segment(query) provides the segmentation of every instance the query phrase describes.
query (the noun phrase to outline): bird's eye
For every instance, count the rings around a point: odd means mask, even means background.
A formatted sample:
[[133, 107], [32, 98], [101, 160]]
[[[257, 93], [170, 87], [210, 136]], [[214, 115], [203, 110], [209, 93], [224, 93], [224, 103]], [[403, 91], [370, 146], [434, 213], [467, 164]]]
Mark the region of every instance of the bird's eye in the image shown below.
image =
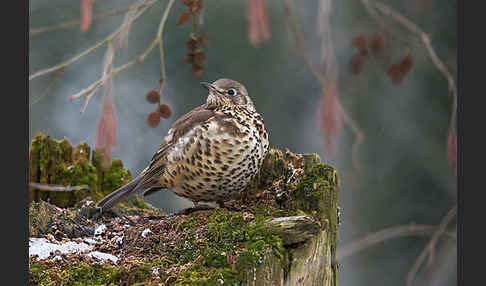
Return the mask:
[[236, 89], [232, 88], [228, 90], [227, 89], [227, 93], [232, 96], [236, 95], [237, 93]]

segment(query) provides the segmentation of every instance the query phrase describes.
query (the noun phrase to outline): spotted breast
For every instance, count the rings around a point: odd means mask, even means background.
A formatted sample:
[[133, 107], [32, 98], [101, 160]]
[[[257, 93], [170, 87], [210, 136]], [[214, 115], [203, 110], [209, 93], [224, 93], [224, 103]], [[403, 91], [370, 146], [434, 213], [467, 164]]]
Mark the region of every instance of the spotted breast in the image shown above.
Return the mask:
[[152, 159], [149, 165], [135, 179], [98, 202], [98, 206], [104, 209], [109, 208], [124, 198], [134, 193], [141, 192], [148, 195], [161, 189], [170, 189], [178, 195], [190, 199], [196, 206], [198, 202], [215, 202], [222, 203], [238, 196], [246, 189], [248, 184], [258, 173], [262, 165], [269, 146], [268, 135], [265, 129], [262, 116], [257, 112], [244, 86], [236, 81], [228, 79], [220, 79], [212, 83], [201, 83], [209, 92], [206, 103], [194, 109], [177, 120], [167, 132], [159, 149]]

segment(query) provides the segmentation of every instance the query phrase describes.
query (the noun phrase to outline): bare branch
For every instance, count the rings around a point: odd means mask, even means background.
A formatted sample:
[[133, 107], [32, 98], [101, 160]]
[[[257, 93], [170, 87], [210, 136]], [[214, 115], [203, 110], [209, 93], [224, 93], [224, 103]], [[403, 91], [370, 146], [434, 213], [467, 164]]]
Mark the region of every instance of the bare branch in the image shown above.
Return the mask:
[[[109, 73], [105, 74], [102, 78], [92, 84], [88, 87], [73, 95], [68, 98], [69, 101], [72, 101], [86, 95], [86, 100], [81, 112], [82, 113], [85, 111], [87, 103], [94, 94], [99, 87], [105, 84], [105, 82], [115, 76], [116, 74], [137, 64], [144, 61], [145, 58], [150, 54], [154, 47], [158, 44], [160, 49], [163, 50], [162, 44], [162, 35], [163, 29], [168, 17], [169, 12], [175, 0], [169, 0], [169, 1], [160, 22], [157, 34], [155, 38], [146, 50], [137, 58], [116, 68], [112, 69]], [[161, 68], [162, 74], [165, 80], [165, 68], [164, 63], [162, 58], [161, 61]], [[163, 55], [163, 51], [162, 51], [161, 55]]]
[[433, 261], [435, 254], [434, 255], [436, 244], [440, 236], [444, 233], [447, 226], [457, 214], [457, 205], [454, 206], [443, 219], [427, 245], [422, 251], [415, 261], [410, 270], [407, 276], [407, 286], [412, 286], [419, 268], [422, 264], [429, 253], [429, 258], [428, 265], [430, 266]]
[[72, 186], [68, 187], [64, 186], [50, 184], [46, 184], [34, 183], [30, 182], [29, 185], [31, 187], [42, 191], [59, 192], [74, 191], [78, 190], [89, 189], [89, 185]]
[[[49, 68], [43, 69], [30, 75], [29, 76], [29, 81], [34, 79], [40, 76], [56, 71], [69, 65], [95, 50], [100, 47], [112, 40], [119, 35], [124, 28], [124, 25], [121, 25], [119, 28], [107, 37], [94, 45], [85, 50], [81, 53], [68, 60], [57, 65]], [[157, 0], [153, 0], [145, 5], [144, 7], [140, 9], [136, 15], [134, 16], [133, 21], [134, 21], [144, 14], [151, 6], [157, 2]]]
[[61, 80], [64, 69], [60, 69], [58, 72], [57, 76], [52, 80], [44, 90], [41, 95], [37, 97], [37, 98], [30, 102], [29, 106], [29, 110], [34, 105], [44, 98], [50, 95], [52, 91], [52, 90], [60, 81]]
[[[404, 225], [387, 228], [377, 232], [369, 234], [362, 238], [356, 241], [347, 244], [337, 250], [337, 260], [340, 261], [345, 258], [357, 252], [384, 241], [395, 238], [399, 237], [410, 236], [421, 236], [435, 234], [438, 232], [439, 228], [440, 227], [429, 225], [407, 224], [409, 225]], [[446, 232], [441, 232], [438, 238], [442, 235], [444, 235], [450, 239], [456, 240], [454, 233]]]
[[344, 122], [349, 125], [355, 134], [356, 138], [353, 144], [352, 149], [352, 164], [355, 169], [359, 171], [361, 171], [361, 165], [359, 159], [359, 150], [360, 146], [364, 140], [364, 134], [355, 121], [350, 117], [348, 113], [343, 107], [341, 103], [339, 101], [339, 106], [341, 110], [343, 117]]
[[[453, 98], [452, 115], [451, 117], [450, 128], [455, 131], [455, 126], [457, 107], [457, 89], [455, 81], [452, 75], [443, 62], [437, 55], [437, 54], [431, 43], [430, 38], [420, 27], [408, 19], [385, 4], [379, 3], [373, 0], [360, 0], [370, 12], [375, 9], [399, 23], [413, 33], [417, 34], [421, 40], [427, 52], [435, 67], [441, 72], [448, 82], [449, 93]], [[376, 16], [376, 13], [372, 14]]]
[[[53, 31], [61, 29], [66, 29], [74, 27], [78, 27], [82, 21], [79, 19], [77, 20], [73, 20], [58, 24], [54, 25], [35, 28], [29, 30], [29, 37], [37, 35], [46, 32]], [[115, 9], [102, 13], [95, 15], [92, 19], [92, 21], [100, 20], [110, 16], [114, 16], [122, 14], [131, 10], [135, 10], [146, 6], [150, 4], [143, 3], [133, 7]]]
[[[328, 62], [326, 68], [326, 76], [319, 71], [313, 64], [310, 56], [304, 46], [299, 26], [290, 4], [290, 0], [283, 0], [283, 4], [286, 18], [288, 25], [294, 36], [297, 50], [302, 54], [306, 65], [323, 90], [326, 87], [327, 83], [326, 77], [337, 77], [337, 72], [330, 61], [333, 61], [333, 53], [332, 46], [329, 44], [327, 48], [329, 52], [325, 55]], [[339, 101], [339, 106], [343, 116], [344, 122], [349, 125], [351, 129], [355, 134], [356, 138], [352, 148], [352, 157], [353, 165], [359, 172], [360, 166], [358, 158], [358, 154], [359, 148], [364, 139], [364, 134], [357, 124], [352, 118]], [[328, 35], [327, 36], [329, 39], [328, 31], [319, 31]], [[328, 10], [326, 13], [330, 13]]]

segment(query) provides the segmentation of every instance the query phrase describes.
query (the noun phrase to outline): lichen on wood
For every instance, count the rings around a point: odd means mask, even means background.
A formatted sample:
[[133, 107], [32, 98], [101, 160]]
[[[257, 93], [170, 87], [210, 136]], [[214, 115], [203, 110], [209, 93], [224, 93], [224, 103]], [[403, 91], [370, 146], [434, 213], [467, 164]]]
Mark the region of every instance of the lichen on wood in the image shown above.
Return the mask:
[[[119, 262], [99, 261], [82, 253], [70, 254], [56, 254], [42, 261], [31, 257], [29, 261], [30, 285], [101, 285], [285, 285], [337, 285], [337, 265], [333, 263], [337, 241], [337, 190], [339, 181], [336, 170], [329, 165], [322, 162], [316, 154], [296, 154], [271, 148], [266, 158], [259, 177], [254, 180], [241, 198], [228, 202], [225, 208], [198, 211], [185, 215], [165, 214], [145, 204], [141, 198], [135, 197], [127, 203], [115, 207], [113, 211], [93, 217], [93, 201], [85, 200], [68, 207], [58, 207], [40, 200], [31, 202], [29, 213], [29, 229], [31, 237], [49, 237], [58, 241], [81, 240], [94, 243], [94, 251], [115, 255]], [[49, 154], [53, 154], [53, 160], [34, 155], [42, 148], [31, 147], [31, 165], [38, 166], [40, 157], [46, 166], [56, 166], [52, 162], [74, 161], [91, 166], [98, 180], [93, 188], [97, 191], [115, 188], [125, 182], [126, 174], [115, 171], [123, 168], [120, 160], [115, 160], [101, 174], [96, 155], [90, 164], [89, 157], [80, 156], [90, 151], [85, 144], [79, 149], [72, 148], [71, 155], [61, 150], [60, 142], [49, 138]], [[34, 147], [45, 141], [47, 137], [36, 137]], [[93, 234], [102, 224], [107, 229], [97, 234]], [[62, 143], [63, 148], [68, 151], [70, 144]]]

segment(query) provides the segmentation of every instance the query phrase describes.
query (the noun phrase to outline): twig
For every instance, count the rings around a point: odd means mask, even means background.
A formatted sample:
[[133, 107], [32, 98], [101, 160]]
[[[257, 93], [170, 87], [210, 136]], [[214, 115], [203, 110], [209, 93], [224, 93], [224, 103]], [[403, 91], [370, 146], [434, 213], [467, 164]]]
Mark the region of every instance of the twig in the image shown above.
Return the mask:
[[72, 186], [68, 187], [64, 186], [50, 184], [46, 184], [34, 183], [30, 182], [29, 185], [31, 187], [42, 191], [59, 192], [74, 191], [78, 190], [89, 189], [89, 185]]
[[437, 55], [431, 43], [430, 38], [420, 27], [408, 19], [385, 4], [379, 3], [373, 0], [360, 0], [368, 9], [369, 12], [372, 9], [376, 9], [380, 11], [380, 12], [401, 24], [406, 28], [413, 33], [417, 34], [420, 38], [427, 52], [435, 67], [441, 72], [448, 82], [449, 93], [453, 98], [452, 114], [451, 117], [450, 127], [455, 133], [455, 127], [457, 107], [457, 89], [455, 81], [452, 75], [443, 62]]
[[[104, 84], [107, 80], [112, 78], [118, 73], [135, 65], [144, 61], [144, 60], [158, 43], [161, 50], [162, 48], [162, 32], [165, 24], [168, 17], [169, 12], [175, 0], [169, 0], [169, 1], [160, 22], [159, 27], [157, 34], [155, 38], [146, 50], [140, 56], [135, 59], [116, 68], [115, 68], [100, 79], [92, 84], [88, 87], [73, 95], [68, 98], [68, 100], [72, 101], [81, 97], [86, 96], [85, 104], [81, 110], [81, 114], [85, 111], [87, 103], [94, 94], [98, 88]], [[161, 59], [161, 65], [162, 74], [165, 80], [165, 69], [163, 60]]]
[[297, 51], [301, 53], [308, 68], [321, 86], [321, 88], [324, 88], [326, 84], [325, 80], [321, 73], [318, 70], [312, 63], [310, 56], [304, 46], [299, 26], [298, 24], [289, 0], [284, 0], [283, 2], [285, 14], [290, 29], [294, 35]]
[[42, 94], [32, 101], [29, 105], [29, 109], [32, 108], [33, 105], [37, 103], [42, 99], [46, 97], [51, 93], [53, 88], [58, 84], [62, 77], [62, 73], [64, 72], [64, 69], [60, 69], [57, 76], [51, 81], [42, 93]]
[[[58, 24], [54, 25], [35, 28], [29, 30], [29, 37], [37, 35], [42, 33], [61, 29], [65, 29], [79, 26], [82, 20], [78, 19], [79, 20], [73, 20]], [[144, 3], [133, 7], [113, 9], [109, 11], [95, 15], [92, 19], [92, 21], [100, 20], [107, 17], [112, 16], [119, 15], [131, 10], [141, 8], [152, 3], [146, 4]]]
[[355, 134], [356, 138], [352, 146], [352, 165], [359, 171], [361, 171], [361, 165], [359, 161], [359, 150], [360, 146], [364, 140], [364, 134], [355, 121], [351, 118], [346, 110], [345, 110], [340, 102], [338, 102], [338, 104], [341, 110], [343, 117], [344, 122], [349, 125]]
[[[435, 234], [438, 232], [439, 227], [430, 225], [426, 225], [408, 224], [409, 225], [396, 226], [384, 229], [375, 233], [369, 234], [362, 238], [356, 241], [347, 244], [337, 250], [337, 260], [339, 261], [357, 252], [384, 241], [395, 238], [399, 237], [408, 236], [419, 236]], [[449, 232], [442, 232], [437, 238], [444, 234], [448, 238], [455, 240], [456, 238], [454, 234]]]
[[[65, 67], [69, 65], [95, 50], [100, 47], [112, 40], [123, 30], [125, 25], [121, 25], [119, 28], [107, 37], [94, 45], [90, 47], [81, 53], [68, 60], [57, 65], [49, 68], [43, 69], [30, 75], [29, 76], [29, 81], [34, 79], [40, 76], [50, 73]], [[141, 16], [154, 4], [159, 0], [153, 0], [145, 5], [138, 13], [134, 16], [133, 21], [137, 20]]]
[[412, 286], [419, 268], [422, 264], [429, 253], [429, 260], [427, 264], [430, 266], [434, 258], [435, 246], [440, 236], [444, 233], [447, 226], [456, 215], [457, 213], [457, 205], [455, 205], [448, 213], [441, 222], [438, 228], [433, 235], [426, 247], [422, 251], [415, 261], [410, 270], [407, 276], [407, 286]]

